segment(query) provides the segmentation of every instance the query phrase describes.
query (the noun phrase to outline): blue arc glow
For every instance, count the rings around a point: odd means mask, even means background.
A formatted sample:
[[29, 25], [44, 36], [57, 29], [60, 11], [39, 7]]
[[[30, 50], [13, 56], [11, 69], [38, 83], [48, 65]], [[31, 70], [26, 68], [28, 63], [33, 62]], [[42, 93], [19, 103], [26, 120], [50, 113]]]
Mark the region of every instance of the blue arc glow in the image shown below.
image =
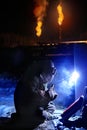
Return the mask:
[[78, 72], [76, 71], [74, 71], [71, 75], [70, 79], [69, 80], [69, 84], [73, 85], [74, 84], [75, 84], [80, 76]]

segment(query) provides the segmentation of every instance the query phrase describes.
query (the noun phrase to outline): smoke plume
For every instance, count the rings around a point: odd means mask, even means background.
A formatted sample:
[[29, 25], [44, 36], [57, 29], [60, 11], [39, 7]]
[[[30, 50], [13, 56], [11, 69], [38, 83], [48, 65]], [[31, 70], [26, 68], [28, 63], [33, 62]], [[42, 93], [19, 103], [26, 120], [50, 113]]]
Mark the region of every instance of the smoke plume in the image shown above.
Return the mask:
[[41, 22], [46, 15], [46, 9], [48, 5], [48, 4], [47, 0], [34, 0], [35, 2], [35, 7], [33, 12], [35, 16], [37, 19], [37, 20], [41, 20]]

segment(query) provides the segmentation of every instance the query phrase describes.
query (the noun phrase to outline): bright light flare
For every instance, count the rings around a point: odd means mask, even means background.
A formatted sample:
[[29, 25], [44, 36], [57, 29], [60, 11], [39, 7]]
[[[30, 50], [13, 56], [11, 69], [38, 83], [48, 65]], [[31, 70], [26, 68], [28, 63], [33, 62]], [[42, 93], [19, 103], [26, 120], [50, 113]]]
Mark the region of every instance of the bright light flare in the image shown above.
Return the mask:
[[73, 84], [77, 82], [77, 81], [80, 76], [78, 72], [76, 71], [74, 71], [71, 76], [69, 80], [69, 84]]
[[74, 81], [78, 81], [77, 80], [79, 77], [79, 73], [75, 71], [72, 73], [72, 75], [71, 79]]
[[58, 16], [58, 22], [59, 26], [61, 26], [64, 19], [64, 15], [62, 9], [62, 4], [60, 3], [57, 7], [58, 14], [59, 18]]

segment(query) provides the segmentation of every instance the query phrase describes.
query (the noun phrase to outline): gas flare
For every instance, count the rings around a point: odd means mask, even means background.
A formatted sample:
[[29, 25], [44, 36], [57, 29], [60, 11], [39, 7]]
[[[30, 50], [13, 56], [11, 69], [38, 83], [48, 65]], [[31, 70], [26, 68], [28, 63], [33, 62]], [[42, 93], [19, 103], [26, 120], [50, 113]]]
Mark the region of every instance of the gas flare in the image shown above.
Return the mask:
[[61, 3], [57, 6], [58, 16], [59, 14], [58, 21], [59, 26], [61, 26], [64, 19], [64, 15], [62, 9], [62, 4]]
[[46, 10], [48, 3], [46, 0], [35, 0], [35, 2], [36, 4], [33, 12], [37, 20], [37, 25], [35, 29], [36, 30], [36, 34], [39, 38], [41, 36], [42, 30], [43, 20], [46, 14]]
[[35, 29], [36, 31], [36, 35], [39, 37], [41, 35], [42, 31], [41, 26], [42, 28], [42, 21], [37, 21], [37, 25]]

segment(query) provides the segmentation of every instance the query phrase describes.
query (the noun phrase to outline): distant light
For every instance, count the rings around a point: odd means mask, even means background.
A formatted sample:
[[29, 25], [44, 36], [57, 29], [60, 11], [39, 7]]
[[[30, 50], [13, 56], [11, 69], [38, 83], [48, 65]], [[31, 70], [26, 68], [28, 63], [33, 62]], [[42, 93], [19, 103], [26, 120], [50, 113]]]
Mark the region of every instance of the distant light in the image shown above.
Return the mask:
[[60, 43], [64, 43], [68, 44], [72, 43], [70, 44], [75, 43], [86, 43], [87, 45], [87, 40], [81, 40], [79, 41], [63, 41]]

